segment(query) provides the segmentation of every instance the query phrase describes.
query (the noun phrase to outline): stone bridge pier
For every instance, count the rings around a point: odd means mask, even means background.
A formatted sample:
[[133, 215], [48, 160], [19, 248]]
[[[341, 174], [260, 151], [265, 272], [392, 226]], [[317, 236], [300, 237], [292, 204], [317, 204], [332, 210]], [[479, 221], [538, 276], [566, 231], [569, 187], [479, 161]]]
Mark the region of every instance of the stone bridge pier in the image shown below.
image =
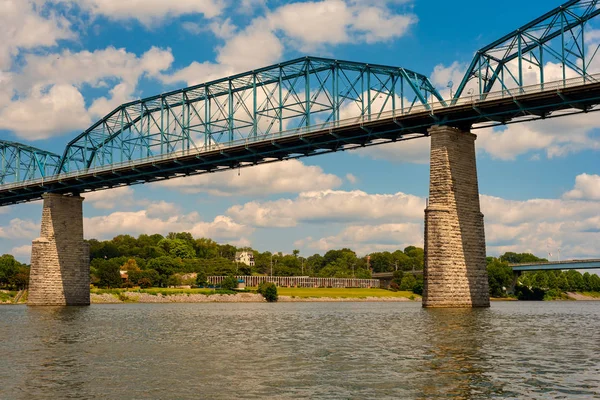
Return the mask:
[[480, 209], [475, 150], [476, 135], [447, 126], [433, 126], [429, 131], [431, 138], [430, 181], [430, 197], [425, 213], [425, 253], [423, 307], [486, 307], [490, 305], [486, 264], [486, 250], [483, 214]]
[[90, 282], [89, 245], [84, 242], [83, 229], [83, 212], [82, 208], [83, 198], [78, 196], [67, 196], [56, 194], [44, 194], [41, 230], [41, 237], [33, 241], [32, 245], [31, 266], [29, 286], [28, 305], [39, 306], [90, 305]]

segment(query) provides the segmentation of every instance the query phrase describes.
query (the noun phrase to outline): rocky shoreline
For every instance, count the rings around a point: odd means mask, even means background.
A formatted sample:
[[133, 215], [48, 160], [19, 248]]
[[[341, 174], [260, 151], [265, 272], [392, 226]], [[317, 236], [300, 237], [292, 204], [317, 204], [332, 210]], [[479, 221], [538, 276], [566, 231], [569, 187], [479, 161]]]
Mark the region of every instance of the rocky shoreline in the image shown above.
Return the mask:
[[[254, 303], [261, 302], [266, 302], [262, 295], [251, 293], [225, 294], [214, 294], [210, 295], [198, 294], [175, 294], [171, 295], [153, 294], [134, 292], [125, 292], [118, 295], [108, 294], [91, 294], [91, 300], [92, 304], [109, 304], [132, 303], [217, 303], [250, 302]], [[377, 297], [355, 298], [306, 297], [280, 296], [278, 302], [401, 302], [420, 301], [420, 298], [413, 300], [407, 298], [395, 297]]]

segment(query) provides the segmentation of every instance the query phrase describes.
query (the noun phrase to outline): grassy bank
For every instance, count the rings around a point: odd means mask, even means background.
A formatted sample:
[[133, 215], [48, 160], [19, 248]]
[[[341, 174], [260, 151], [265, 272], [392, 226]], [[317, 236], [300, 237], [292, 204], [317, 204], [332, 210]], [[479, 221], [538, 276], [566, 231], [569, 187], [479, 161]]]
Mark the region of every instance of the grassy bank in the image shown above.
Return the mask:
[[421, 297], [419, 296], [407, 291], [400, 291], [394, 292], [381, 289], [344, 288], [292, 288], [278, 287], [278, 294], [282, 296], [292, 296], [302, 298], [321, 298], [325, 297], [330, 298], [353, 298], [362, 299], [371, 297], [382, 298], [400, 297], [405, 298], [412, 298], [417, 299]]
[[230, 294], [235, 292], [202, 288], [200, 289], [188, 289], [166, 288], [148, 288], [144, 289], [134, 288], [124, 289], [126, 288], [114, 289], [102, 289], [95, 288], [91, 289], [91, 294], [109, 294], [118, 295], [126, 292], [135, 293], [143, 293], [153, 295], [161, 295], [165, 296], [186, 294], [190, 295], [195, 294], [209, 295], [218, 294]]
[[8, 291], [0, 290], [0, 303], [12, 303], [12, 302], [14, 298], [17, 294], [19, 292], [15, 291]]
[[600, 292], [582, 292], [581, 294], [585, 296], [595, 298], [600, 299]]

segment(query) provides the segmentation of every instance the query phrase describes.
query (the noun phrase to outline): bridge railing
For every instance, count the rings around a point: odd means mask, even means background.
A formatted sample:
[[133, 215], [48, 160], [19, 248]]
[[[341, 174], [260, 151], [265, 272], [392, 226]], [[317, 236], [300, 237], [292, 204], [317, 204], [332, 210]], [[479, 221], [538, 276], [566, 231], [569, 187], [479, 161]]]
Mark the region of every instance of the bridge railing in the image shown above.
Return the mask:
[[563, 80], [507, 89], [501, 91], [484, 94], [471, 95], [467, 94], [457, 100], [444, 102], [433, 102], [426, 105], [415, 106], [408, 112], [400, 110], [392, 110], [366, 115], [315, 124], [305, 127], [262, 135], [254, 136], [225, 143], [219, 143], [213, 142], [206, 146], [192, 148], [161, 155], [115, 163], [107, 166], [101, 166], [48, 176], [31, 180], [1, 185], [0, 188], [4, 190], [20, 187], [26, 184], [43, 184], [49, 181], [59, 181], [63, 179], [85, 175], [91, 175], [135, 167], [142, 163], [150, 163], [173, 160], [183, 157], [196, 156], [215, 151], [224, 151], [230, 148], [249, 145], [261, 142], [267, 142], [281, 138], [296, 137], [300, 138], [308, 134], [350, 126], [367, 124], [371, 122], [426, 112], [432, 113], [436, 111], [453, 107], [468, 105], [474, 106], [483, 102], [492, 101], [500, 99], [515, 99], [519, 96], [544, 92], [559, 91], [563, 89], [600, 82], [600, 73], [583, 77], [579, 77]]

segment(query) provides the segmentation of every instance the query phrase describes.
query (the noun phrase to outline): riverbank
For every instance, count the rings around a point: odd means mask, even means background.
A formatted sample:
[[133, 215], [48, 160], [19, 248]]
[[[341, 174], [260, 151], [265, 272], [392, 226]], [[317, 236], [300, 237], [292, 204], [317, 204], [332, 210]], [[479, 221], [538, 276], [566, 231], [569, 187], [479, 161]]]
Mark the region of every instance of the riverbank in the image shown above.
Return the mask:
[[[265, 301], [262, 295], [250, 292], [244, 292], [232, 294], [219, 293], [209, 289], [177, 289], [152, 288], [148, 289], [91, 289], [91, 303], [96, 304], [144, 303], [230, 303], [234, 302], [245, 303], [256, 303]], [[402, 291], [394, 292], [381, 289], [310, 288], [283, 288], [278, 288], [279, 302], [398, 302], [421, 301], [421, 297], [410, 292]], [[27, 297], [25, 292], [16, 304], [14, 301], [18, 292], [0, 290], [0, 305], [25, 304]], [[580, 292], [567, 292], [568, 300], [583, 301], [600, 301], [600, 293]], [[514, 298], [493, 298], [492, 301], [519, 301]]]
[[[252, 292], [244, 292], [232, 294], [226, 294], [204, 289], [154, 289], [143, 289], [130, 291], [126, 290], [92, 290], [91, 297], [92, 303], [100, 304], [105, 303], [201, 303], [214, 302], [218, 303], [231, 302], [265, 302], [263, 296]], [[421, 297], [409, 292], [395, 292], [379, 289], [308, 288], [278, 288], [279, 302], [377, 302], [420, 301]]]

